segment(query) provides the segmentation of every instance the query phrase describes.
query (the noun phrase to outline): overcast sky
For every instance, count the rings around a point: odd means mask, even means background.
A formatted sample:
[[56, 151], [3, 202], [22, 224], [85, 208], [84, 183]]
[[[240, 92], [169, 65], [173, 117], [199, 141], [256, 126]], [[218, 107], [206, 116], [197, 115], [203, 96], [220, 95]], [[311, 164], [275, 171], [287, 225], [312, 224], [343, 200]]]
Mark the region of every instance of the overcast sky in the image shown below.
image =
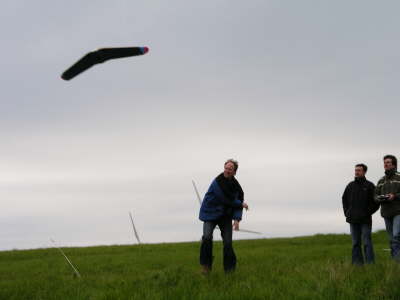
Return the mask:
[[[0, 33], [4, 41], [1, 48], [0, 153], [0, 249], [51, 247], [50, 236], [63, 246], [134, 243], [128, 212], [132, 211], [143, 242], [199, 241], [202, 225], [198, 218], [199, 207], [191, 183], [194, 178], [203, 196], [211, 181], [222, 171], [224, 160], [232, 157], [240, 161], [238, 177], [250, 207], [241, 224], [243, 228], [261, 231], [265, 237], [308, 235], [318, 233], [346, 233], [350, 230], [342, 215], [341, 196], [347, 183], [352, 180], [354, 163], [364, 162], [369, 166], [368, 178], [375, 183], [383, 173], [382, 156], [389, 153], [399, 155], [400, 143], [397, 127], [399, 109], [398, 92], [400, 42], [398, 38], [400, 5], [398, 1], [266, 1], [236, 1], [230, 0], [176, 1], [35, 1], [5, 0], [1, 4]], [[113, 46], [150, 46], [150, 52], [144, 56], [111, 61], [96, 66], [68, 82], [60, 79], [61, 72], [91, 49]], [[374, 230], [384, 228], [378, 212], [374, 217]], [[235, 238], [255, 238], [252, 234], [235, 233]]]

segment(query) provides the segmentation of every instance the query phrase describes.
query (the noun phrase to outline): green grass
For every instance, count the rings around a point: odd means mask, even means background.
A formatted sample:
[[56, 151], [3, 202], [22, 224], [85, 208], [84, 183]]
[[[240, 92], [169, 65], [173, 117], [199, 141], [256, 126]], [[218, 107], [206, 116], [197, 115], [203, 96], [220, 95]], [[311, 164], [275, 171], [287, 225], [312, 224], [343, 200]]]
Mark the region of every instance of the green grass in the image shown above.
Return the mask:
[[373, 233], [376, 258], [376, 264], [361, 267], [351, 266], [351, 240], [349, 235], [318, 235], [307, 237], [235, 241], [234, 246], [238, 259], [238, 264], [236, 273], [225, 275], [222, 268], [221, 242], [214, 242], [215, 263], [212, 273], [206, 277], [200, 274], [198, 260], [199, 242], [185, 243], [127, 246], [108, 246], [80, 248], [64, 248], [65, 252], [80, 271], [82, 278], [75, 277], [71, 268], [56, 249], [46, 249], [0, 252], [0, 299], [191, 299], [364, 299], [400, 299], [400, 265], [390, 260], [388, 252], [381, 250], [389, 247], [385, 232]]

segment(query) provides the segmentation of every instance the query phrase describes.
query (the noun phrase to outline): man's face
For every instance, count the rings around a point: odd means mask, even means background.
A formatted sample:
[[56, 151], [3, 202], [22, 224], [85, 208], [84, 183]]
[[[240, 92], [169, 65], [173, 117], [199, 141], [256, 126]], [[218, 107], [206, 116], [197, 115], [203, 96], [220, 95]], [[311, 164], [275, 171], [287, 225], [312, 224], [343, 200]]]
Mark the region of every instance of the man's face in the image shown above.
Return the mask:
[[393, 164], [391, 159], [389, 158], [388, 158], [384, 160], [384, 169], [386, 170], [390, 170], [395, 168], [395, 166]]
[[365, 175], [364, 169], [362, 167], [358, 166], [359, 167], [355, 167], [355, 177], [360, 178], [360, 177], [364, 177]]
[[230, 162], [229, 161], [226, 165], [225, 163], [224, 170], [224, 177], [229, 178], [233, 177], [235, 174], [236, 173], [234, 169], [234, 164]]

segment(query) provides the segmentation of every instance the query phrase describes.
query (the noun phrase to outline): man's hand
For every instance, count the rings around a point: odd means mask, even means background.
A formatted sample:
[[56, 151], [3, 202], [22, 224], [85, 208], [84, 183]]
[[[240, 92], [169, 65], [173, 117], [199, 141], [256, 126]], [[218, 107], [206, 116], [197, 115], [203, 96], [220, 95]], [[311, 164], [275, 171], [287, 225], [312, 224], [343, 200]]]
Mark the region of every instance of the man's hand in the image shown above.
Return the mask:
[[233, 227], [234, 230], [237, 231], [239, 230], [239, 221], [238, 220], [234, 220]]
[[242, 205], [242, 207], [246, 209], [246, 212], [249, 208], [247, 204], [248, 203], [243, 202]]
[[387, 193], [388, 199], [389, 201], [393, 201], [395, 198], [395, 194], [391, 193], [389, 193], [388, 195]]

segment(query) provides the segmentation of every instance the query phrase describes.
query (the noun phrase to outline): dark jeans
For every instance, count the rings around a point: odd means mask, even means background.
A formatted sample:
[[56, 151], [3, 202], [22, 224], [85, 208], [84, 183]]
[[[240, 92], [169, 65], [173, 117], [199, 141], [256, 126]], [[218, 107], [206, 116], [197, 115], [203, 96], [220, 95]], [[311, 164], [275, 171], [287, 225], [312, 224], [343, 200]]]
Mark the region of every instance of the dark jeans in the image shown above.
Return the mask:
[[392, 257], [396, 259], [396, 260], [400, 260], [400, 215], [396, 215], [396, 216], [388, 218], [384, 218], [386, 227], [386, 230], [389, 236], [390, 242], [391, 253]]
[[223, 260], [224, 268], [225, 272], [233, 271], [236, 266], [236, 257], [232, 245], [232, 217], [224, 217], [216, 221], [210, 221], [204, 222], [203, 227], [203, 233], [201, 246], [200, 251], [200, 264], [207, 266], [211, 268], [213, 259], [212, 253], [213, 241], [213, 232], [216, 226], [220, 228], [223, 241]]
[[374, 253], [371, 235], [372, 224], [361, 224], [351, 223], [350, 228], [352, 239], [352, 264], [362, 265], [364, 262], [361, 245], [363, 244], [365, 259], [366, 263], [374, 263]]

